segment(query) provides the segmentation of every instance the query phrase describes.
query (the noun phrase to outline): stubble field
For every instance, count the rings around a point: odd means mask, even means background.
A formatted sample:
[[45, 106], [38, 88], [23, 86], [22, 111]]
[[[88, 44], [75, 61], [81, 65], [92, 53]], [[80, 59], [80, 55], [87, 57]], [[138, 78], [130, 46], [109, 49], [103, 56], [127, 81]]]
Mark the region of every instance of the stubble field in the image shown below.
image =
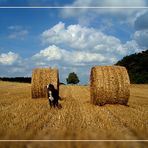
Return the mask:
[[[131, 95], [128, 103], [129, 107], [121, 105], [106, 105], [101, 107], [90, 104], [89, 86], [72, 86], [60, 85], [60, 95], [63, 99], [59, 102], [62, 106], [62, 109], [50, 109], [47, 99], [31, 99], [31, 84], [18, 83], [4, 82], [0, 81], [0, 140], [10, 140], [14, 139], [19, 140], [54, 140], [144, 140], [148, 139], [148, 85], [131, 85]], [[121, 147], [125, 147], [143, 148], [148, 146], [148, 142], [140, 142], [136, 141], [132, 142], [104, 142], [80, 141], [74, 142], [70, 141], [64, 142], [53, 142], [55, 141], [47, 142], [28, 142], [0, 142], [0, 147], [20, 147], [29, 148], [36, 147], [34, 148], [43, 147], [58, 147], [62, 148], [69, 147], [67, 148], [86, 147], [91, 147], [89, 148], [98, 147]]]

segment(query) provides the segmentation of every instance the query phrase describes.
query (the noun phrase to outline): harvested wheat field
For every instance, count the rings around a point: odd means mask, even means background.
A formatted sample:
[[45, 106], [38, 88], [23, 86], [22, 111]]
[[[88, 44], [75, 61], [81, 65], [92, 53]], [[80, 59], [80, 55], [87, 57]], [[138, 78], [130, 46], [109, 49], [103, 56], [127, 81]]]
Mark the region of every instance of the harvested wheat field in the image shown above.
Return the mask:
[[[129, 101], [128, 106], [119, 105], [115, 105], [95, 106], [90, 103], [90, 94], [88, 86], [74, 86], [60, 85], [60, 94], [62, 98], [60, 102], [62, 106], [62, 109], [50, 109], [47, 99], [31, 99], [31, 85], [29, 84], [20, 83], [0, 82], [0, 139], [6, 140], [8, 139], [39, 140], [45, 140], [49, 139], [54, 140], [66, 140], [70, 139], [77, 140], [135, 140], [144, 140], [148, 139], [148, 85], [131, 85], [131, 95]], [[32, 148], [46, 147], [75, 148], [80, 148], [84, 147], [93, 148], [100, 147], [125, 148], [130, 147], [139, 148], [143, 148], [148, 146], [148, 142], [143, 142], [133, 141], [127, 142], [123, 141], [117, 142], [104, 142], [80, 141], [74, 142], [70, 141], [64, 142], [32, 142], [26, 141], [28, 142], [1, 142], [0, 145], [1, 148], [9, 147], [13, 148], [17, 147]]]

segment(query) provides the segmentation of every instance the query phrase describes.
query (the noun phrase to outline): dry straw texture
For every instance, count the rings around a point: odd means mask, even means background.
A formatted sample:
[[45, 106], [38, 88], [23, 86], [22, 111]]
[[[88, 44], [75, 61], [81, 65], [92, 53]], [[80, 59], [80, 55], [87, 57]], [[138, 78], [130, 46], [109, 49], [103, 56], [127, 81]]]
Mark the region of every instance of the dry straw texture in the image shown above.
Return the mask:
[[130, 95], [130, 83], [128, 74], [126, 68], [121, 66], [96, 66], [91, 69], [90, 83], [90, 87], [91, 103], [97, 105], [112, 104], [117, 104], [115, 103], [127, 105], [128, 99]]
[[53, 84], [56, 89], [59, 89], [59, 78], [58, 71], [57, 69], [45, 68], [37, 68], [33, 70], [32, 73], [32, 98], [42, 98], [46, 97], [47, 93], [47, 89], [46, 88], [47, 84]]

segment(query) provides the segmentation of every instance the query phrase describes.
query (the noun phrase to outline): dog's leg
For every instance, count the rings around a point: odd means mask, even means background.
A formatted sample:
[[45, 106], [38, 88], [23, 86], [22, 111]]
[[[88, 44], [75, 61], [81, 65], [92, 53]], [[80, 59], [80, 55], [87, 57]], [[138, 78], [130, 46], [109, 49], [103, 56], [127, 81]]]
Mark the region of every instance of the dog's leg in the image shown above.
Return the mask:
[[56, 107], [56, 103], [54, 99], [53, 101], [53, 103], [54, 109]]
[[51, 109], [52, 107], [52, 103], [49, 99], [49, 103]]
[[58, 108], [58, 101], [57, 99], [55, 103], [57, 108]]

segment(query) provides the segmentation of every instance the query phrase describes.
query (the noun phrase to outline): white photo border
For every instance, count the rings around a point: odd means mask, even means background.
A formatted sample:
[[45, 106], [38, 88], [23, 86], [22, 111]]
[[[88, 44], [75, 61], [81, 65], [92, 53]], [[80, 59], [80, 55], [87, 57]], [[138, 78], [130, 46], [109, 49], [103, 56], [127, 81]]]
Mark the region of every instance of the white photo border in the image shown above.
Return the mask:
[[[130, 6], [128, 7], [124, 6], [126, 7], [119, 6], [113, 7], [115, 6], [104, 6], [98, 7], [100, 6], [91, 6], [93, 7], [87, 6], [82, 6], [78, 7], [72, 6], [0, 6], [0, 9], [148, 9], [148, 7], [146, 6], [139, 7], [135, 6], [137, 7], [132, 6], [132, 7]], [[148, 140], [106, 140], [108, 139], [104, 140], [84, 140], [86, 139], [82, 140], [83, 139], [77, 140], [72, 139], [66, 140], [67, 139], [59, 140], [58, 139], [52, 140], [19, 140], [15, 139], [17, 140], [0, 140], [0, 142], [148, 142]]]

